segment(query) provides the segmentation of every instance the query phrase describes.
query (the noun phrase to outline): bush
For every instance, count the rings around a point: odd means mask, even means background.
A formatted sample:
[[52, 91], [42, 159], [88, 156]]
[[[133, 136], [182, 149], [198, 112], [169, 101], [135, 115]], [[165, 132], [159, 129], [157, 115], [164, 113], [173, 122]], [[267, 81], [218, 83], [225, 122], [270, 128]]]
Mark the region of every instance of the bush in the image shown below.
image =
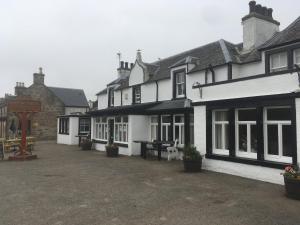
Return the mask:
[[183, 151], [184, 154], [183, 159], [186, 160], [191, 160], [198, 161], [202, 159], [202, 156], [201, 156], [199, 151], [197, 151], [196, 147], [192, 146], [186, 146]]

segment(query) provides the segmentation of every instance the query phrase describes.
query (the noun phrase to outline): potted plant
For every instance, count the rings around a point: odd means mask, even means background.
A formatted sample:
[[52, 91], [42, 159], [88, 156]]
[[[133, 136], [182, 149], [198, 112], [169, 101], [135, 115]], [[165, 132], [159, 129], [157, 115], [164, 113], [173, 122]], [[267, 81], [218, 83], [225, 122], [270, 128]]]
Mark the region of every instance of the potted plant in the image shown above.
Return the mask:
[[109, 144], [105, 146], [106, 148], [107, 157], [118, 157], [119, 153], [119, 149], [117, 145], [115, 144]]
[[83, 141], [82, 139], [81, 145], [81, 149], [84, 150], [91, 150], [92, 146], [92, 141], [89, 139], [84, 139]]
[[283, 174], [284, 177], [285, 187], [287, 197], [300, 200], [300, 176], [299, 167], [297, 166], [287, 166]]
[[202, 167], [202, 155], [201, 157], [200, 152], [197, 151], [196, 147], [192, 146], [186, 146], [183, 151], [184, 154], [183, 159], [184, 168], [185, 172], [200, 172]]

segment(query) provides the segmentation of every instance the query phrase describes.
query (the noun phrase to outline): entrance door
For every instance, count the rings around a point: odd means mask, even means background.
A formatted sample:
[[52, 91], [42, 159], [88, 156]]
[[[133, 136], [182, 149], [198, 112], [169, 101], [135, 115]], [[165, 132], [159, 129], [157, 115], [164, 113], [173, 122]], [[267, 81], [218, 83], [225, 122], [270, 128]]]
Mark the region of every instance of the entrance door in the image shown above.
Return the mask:
[[108, 120], [109, 132], [108, 130], [109, 138], [109, 144], [113, 144], [114, 140], [114, 119], [110, 119]]

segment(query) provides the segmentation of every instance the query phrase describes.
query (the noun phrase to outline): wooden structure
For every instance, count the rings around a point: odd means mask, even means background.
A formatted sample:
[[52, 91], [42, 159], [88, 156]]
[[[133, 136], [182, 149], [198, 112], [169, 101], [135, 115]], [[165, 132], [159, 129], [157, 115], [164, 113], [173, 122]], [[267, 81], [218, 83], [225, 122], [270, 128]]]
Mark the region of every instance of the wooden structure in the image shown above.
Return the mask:
[[27, 150], [26, 135], [29, 117], [34, 113], [40, 112], [41, 110], [41, 104], [39, 101], [35, 101], [30, 98], [31, 97], [24, 96], [20, 96], [13, 100], [8, 103], [8, 111], [17, 115], [21, 124], [21, 132], [22, 134], [21, 145], [18, 152], [13, 156], [9, 156], [9, 160], [25, 160], [36, 159], [38, 155], [33, 155], [29, 152]]

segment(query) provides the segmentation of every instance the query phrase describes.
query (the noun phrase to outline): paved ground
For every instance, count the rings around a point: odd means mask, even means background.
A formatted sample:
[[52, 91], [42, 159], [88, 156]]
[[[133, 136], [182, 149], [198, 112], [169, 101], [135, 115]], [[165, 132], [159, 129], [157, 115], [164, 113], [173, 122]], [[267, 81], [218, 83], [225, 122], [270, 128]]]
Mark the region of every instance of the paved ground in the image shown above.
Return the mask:
[[211, 225], [254, 225], [295, 225], [300, 224], [300, 201], [288, 200], [284, 195], [284, 188], [280, 186], [207, 171], [199, 174], [186, 174], [182, 172], [182, 166], [180, 162], [171, 162], [145, 161], [138, 157], [106, 158], [103, 153], [93, 151], [85, 152], [81, 151], [76, 147], [71, 147], [49, 143], [41, 143], [35, 148], [40, 159], [28, 162], [0, 162], [0, 225], [94, 225], [99, 224], [108, 225], [112, 224], [123, 225], [155, 225], [164, 224], [189, 225], [193, 224], [198, 225], [204, 224]]

